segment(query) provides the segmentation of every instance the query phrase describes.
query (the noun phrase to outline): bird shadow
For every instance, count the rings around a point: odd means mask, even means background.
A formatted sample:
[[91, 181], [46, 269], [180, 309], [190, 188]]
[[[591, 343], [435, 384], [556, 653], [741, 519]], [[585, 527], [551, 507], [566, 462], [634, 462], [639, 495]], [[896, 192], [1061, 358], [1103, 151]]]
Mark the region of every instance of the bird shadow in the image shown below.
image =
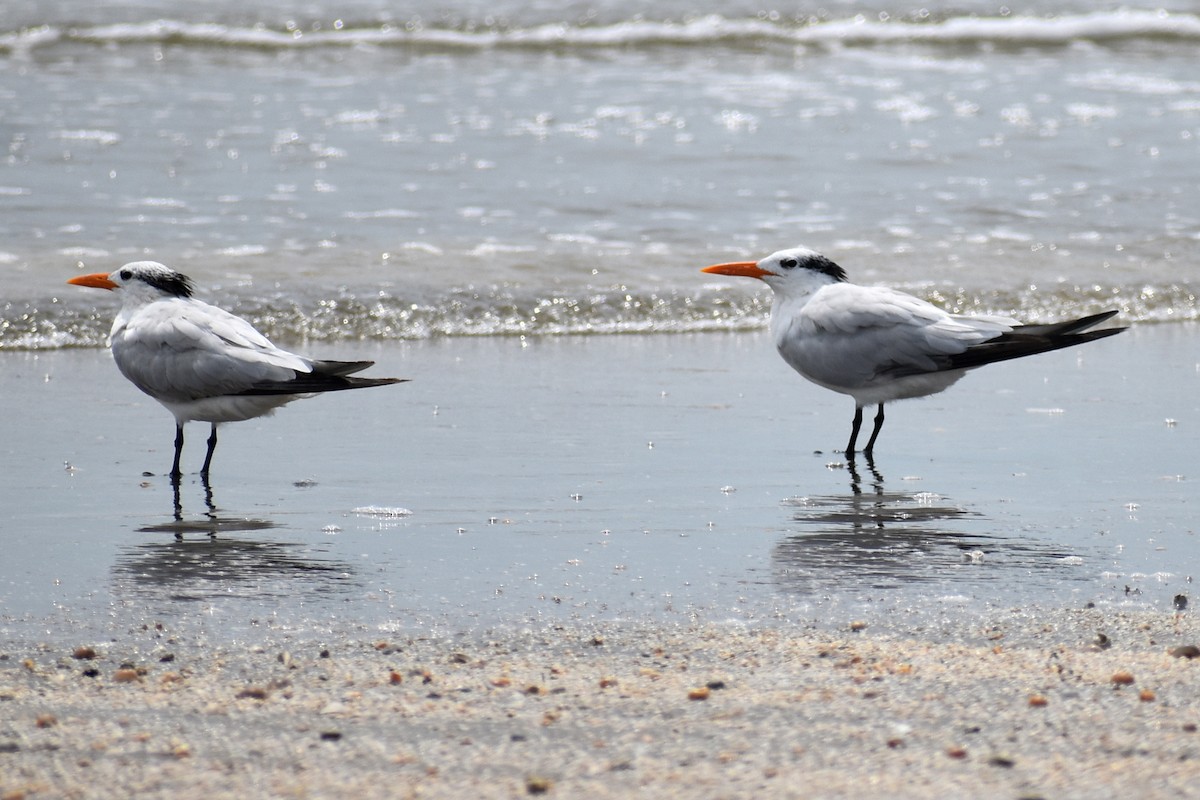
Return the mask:
[[861, 465], [851, 458], [844, 465], [850, 479], [847, 493], [788, 498], [783, 504], [791, 510], [791, 530], [771, 551], [776, 583], [787, 590], [803, 594], [849, 588], [885, 589], [923, 583], [963, 583], [1010, 580], [1031, 574], [1068, 576], [1073, 567], [1067, 557], [1072, 554], [1052, 543], [997, 533], [995, 524], [981, 513], [933, 491], [889, 491], [884, 476], [869, 457]]

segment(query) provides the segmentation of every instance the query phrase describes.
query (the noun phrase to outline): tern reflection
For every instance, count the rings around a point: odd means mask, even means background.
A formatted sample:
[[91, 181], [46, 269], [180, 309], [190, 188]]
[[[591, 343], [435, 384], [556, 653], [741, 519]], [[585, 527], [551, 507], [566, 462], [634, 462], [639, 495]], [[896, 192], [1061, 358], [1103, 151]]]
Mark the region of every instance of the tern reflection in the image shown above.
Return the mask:
[[200, 515], [190, 519], [186, 516], [182, 498], [181, 482], [176, 478], [171, 481], [173, 493], [173, 509], [171, 521], [150, 524], [138, 528], [138, 532], [153, 533], [173, 533], [177, 540], [183, 540], [184, 534], [193, 533], [207, 534], [213, 537], [222, 532], [234, 532], [269, 529], [275, 527], [275, 523], [268, 520], [249, 518], [222, 516], [216, 507], [213, 490], [208, 478], [204, 476], [201, 480], [201, 486], [203, 490], [205, 511]]
[[792, 498], [784, 503], [794, 509], [792, 532], [776, 545], [771, 555], [777, 583], [785, 590], [804, 594], [853, 588], [886, 589], [917, 583], [964, 584], [968, 583], [1028, 579], [1031, 574], [1054, 572], [1057, 579], [1069, 578], [1070, 553], [1046, 542], [994, 533], [994, 526], [983, 515], [953, 503], [935, 492], [887, 491], [882, 475], [869, 458], [862, 473], [852, 459], [845, 465], [851, 480], [848, 494]]
[[248, 532], [268, 531], [278, 527], [272, 520], [225, 514], [216, 507], [210, 485], [204, 480], [204, 512], [188, 516], [181, 502], [180, 489], [176, 483], [171, 520], [144, 525], [137, 531], [151, 534], [170, 533], [171, 539], [151, 540], [123, 548], [113, 568], [115, 582], [133, 592], [149, 594], [174, 600], [198, 600], [220, 597], [256, 598], [302, 594], [333, 594], [355, 589], [354, 567], [348, 563], [331, 559], [310, 544], [240, 536]]

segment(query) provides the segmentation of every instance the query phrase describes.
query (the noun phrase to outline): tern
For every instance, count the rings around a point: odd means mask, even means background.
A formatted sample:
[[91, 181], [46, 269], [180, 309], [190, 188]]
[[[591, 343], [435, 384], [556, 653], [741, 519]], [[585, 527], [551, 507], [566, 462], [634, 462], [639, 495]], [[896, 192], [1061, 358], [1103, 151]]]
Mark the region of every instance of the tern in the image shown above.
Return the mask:
[[926, 396], [946, 390], [970, 370], [984, 365], [1068, 347], [1114, 335], [1126, 328], [1090, 329], [1119, 313], [1111, 310], [1073, 320], [1030, 326], [1005, 317], [953, 315], [917, 297], [889, 288], [850, 284], [843, 269], [825, 256], [805, 247], [780, 250], [757, 262], [731, 262], [705, 267], [702, 272], [761, 279], [774, 291], [769, 330], [781, 357], [807, 380], [855, 399], [855, 413], [845, 455], [853, 459], [865, 405], [878, 405], [872, 432], [863, 454], [870, 458], [884, 421], [885, 402]]
[[217, 424], [251, 419], [268, 414], [291, 401], [319, 393], [395, 384], [404, 379], [350, 377], [374, 364], [370, 361], [347, 362], [311, 359], [278, 348], [246, 320], [193, 297], [193, 284], [187, 276], [154, 261], [129, 262], [115, 272], [80, 275], [69, 280], [69, 284], [117, 291], [124, 302], [113, 323], [108, 340], [116, 365], [126, 378], [169, 410], [177, 420], [171, 479], [179, 481], [184, 424], [192, 420], [212, 423], [201, 475], [207, 480], [217, 440]]

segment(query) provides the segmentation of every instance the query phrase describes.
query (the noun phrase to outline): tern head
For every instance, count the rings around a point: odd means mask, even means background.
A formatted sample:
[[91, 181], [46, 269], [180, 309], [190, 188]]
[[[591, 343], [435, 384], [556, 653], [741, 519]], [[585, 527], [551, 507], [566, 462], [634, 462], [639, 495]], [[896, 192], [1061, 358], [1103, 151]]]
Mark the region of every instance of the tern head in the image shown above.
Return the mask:
[[731, 262], [706, 267], [702, 271], [708, 273], [758, 278], [764, 281], [776, 292], [798, 294], [814, 291], [822, 285], [847, 281], [847, 276], [843, 269], [825, 256], [805, 247], [796, 247], [776, 252], [757, 262]]
[[190, 278], [159, 263], [150, 261], [130, 262], [112, 273], [95, 273], [77, 276], [69, 280], [69, 284], [120, 291], [129, 299], [135, 298], [146, 301], [170, 297], [190, 298], [193, 291]]

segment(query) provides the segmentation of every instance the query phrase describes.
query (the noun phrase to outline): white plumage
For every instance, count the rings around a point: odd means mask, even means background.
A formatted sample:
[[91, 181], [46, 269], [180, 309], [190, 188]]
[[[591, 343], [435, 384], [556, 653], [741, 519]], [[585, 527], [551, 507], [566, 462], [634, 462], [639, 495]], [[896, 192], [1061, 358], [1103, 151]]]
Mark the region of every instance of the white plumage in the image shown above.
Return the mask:
[[68, 283], [118, 291], [124, 301], [110, 331], [109, 342], [117, 367], [132, 383], [166, 407], [176, 418], [175, 453], [171, 476], [179, 479], [184, 423], [195, 420], [213, 423], [201, 476], [207, 477], [216, 443], [216, 424], [258, 418], [291, 401], [320, 392], [371, 387], [401, 382], [391, 378], [374, 379], [347, 377], [372, 365], [373, 361], [343, 362], [313, 360], [278, 348], [244, 319], [194, 298], [189, 278], [154, 261], [130, 262], [111, 274], [99, 273], [74, 277]]
[[846, 455], [853, 457], [864, 405], [879, 405], [874, 428], [864, 452], [870, 457], [884, 419], [884, 404], [894, 400], [920, 397], [943, 391], [976, 366], [1080, 344], [1117, 333], [1124, 328], [1086, 330], [1118, 313], [1114, 310], [1078, 319], [1049, 325], [1025, 325], [1004, 317], [952, 315], [919, 298], [888, 288], [859, 286], [848, 282], [844, 271], [829, 259], [809, 249], [801, 247], [779, 251], [757, 262], [734, 262], [706, 267], [703, 272], [759, 278], [774, 290], [770, 329], [777, 348], [784, 360], [809, 381], [854, 398], [856, 411]]

